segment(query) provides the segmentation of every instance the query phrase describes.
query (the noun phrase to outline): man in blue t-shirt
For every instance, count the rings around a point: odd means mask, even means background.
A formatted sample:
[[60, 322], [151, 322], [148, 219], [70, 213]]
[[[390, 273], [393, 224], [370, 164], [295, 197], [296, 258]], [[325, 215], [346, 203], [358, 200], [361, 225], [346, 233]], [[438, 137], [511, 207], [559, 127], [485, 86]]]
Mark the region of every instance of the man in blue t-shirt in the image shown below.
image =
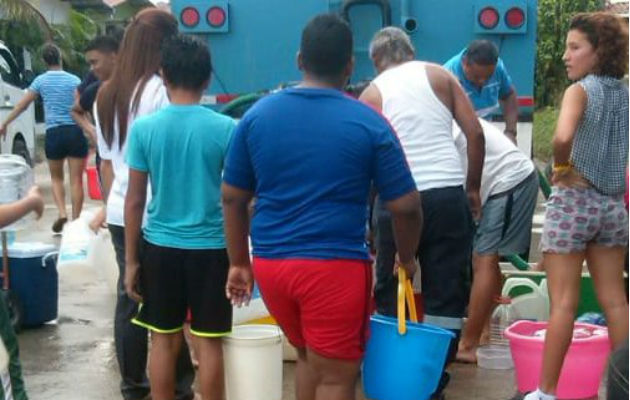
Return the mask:
[[[324, 14], [313, 18], [303, 30], [297, 63], [304, 76], [300, 85], [263, 98], [249, 110], [236, 128], [226, 163], [222, 190], [230, 266], [226, 290], [233, 303], [242, 304], [250, 299], [254, 272], [265, 304], [290, 341], [298, 349], [297, 384], [304, 399], [354, 399], [355, 385], [365, 344], [370, 307], [372, 270], [365, 238], [368, 196], [372, 183], [393, 214], [400, 261], [398, 265], [413, 274], [417, 267], [415, 255], [421, 225], [419, 196], [397, 138], [384, 118], [368, 106], [344, 95], [340, 90], [346, 83], [353, 70], [352, 34], [348, 24], [336, 15]], [[251, 227], [254, 260], [251, 266], [247, 238], [249, 230], [248, 204], [255, 195], [256, 201]]]
[[516, 144], [518, 109], [517, 95], [511, 79], [501, 59], [498, 55], [498, 50], [495, 44], [487, 40], [475, 40], [465, 49], [445, 63], [444, 67], [456, 76], [470, 99], [478, 116], [484, 118], [489, 116], [501, 107], [506, 126], [504, 133]]
[[65, 205], [64, 172], [64, 159], [68, 159], [70, 176], [72, 211], [72, 219], [78, 218], [81, 212], [83, 201], [83, 180], [84, 160], [87, 155], [88, 147], [87, 140], [71, 116], [71, 109], [73, 104], [75, 87], [81, 82], [78, 77], [62, 70], [61, 50], [53, 44], [45, 44], [42, 49], [42, 57], [48, 68], [47, 72], [36, 77], [22, 98], [0, 126], [0, 136], [5, 137], [8, 125], [27, 109], [32, 102], [39, 96], [43, 99], [46, 127], [45, 152], [49, 166], [52, 183], [53, 195], [59, 214], [58, 218], [52, 225], [53, 233], [60, 233], [67, 220]]
[[[175, 368], [183, 337], [182, 332], [188, 308], [191, 315], [191, 331], [199, 361], [200, 388], [203, 399], [223, 399], [222, 337], [230, 333], [232, 324], [232, 308], [225, 294], [225, 288], [229, 264], [225, 244], [220, 196], [221, 175], [229, 143], [235, 124], [232, 119], [199, 105], [202, 94], [209, 84], [211, 65], [209, 49], [202, 43], [190, 37], [176, 36], [163, 47], [161, 67], [171, 103], [168, 107], [135, 121], [131, 128], [127, 146], [127, 160], [129, 167], [129, 183], [125, 204], [125, 244], [126, 254], [125, 289], [131, 298], [142, 303], [133, 323], [151, 330], [152, 343], [149, 360], [151, 392], [154, 399], [173, 399], [175, 394]], [[151, 183], [151, 200], [149, 204], [147, 221], [140, 234], [147, 194], [147, 182]]]

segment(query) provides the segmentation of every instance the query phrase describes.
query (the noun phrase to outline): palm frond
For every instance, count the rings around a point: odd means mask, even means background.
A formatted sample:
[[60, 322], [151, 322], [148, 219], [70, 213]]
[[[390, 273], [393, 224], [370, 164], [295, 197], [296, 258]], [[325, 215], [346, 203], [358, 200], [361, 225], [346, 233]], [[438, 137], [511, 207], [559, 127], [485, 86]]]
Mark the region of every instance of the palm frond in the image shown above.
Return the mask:
[[5, 19], [26, 22], [36, 22], [42, 27], [48, 39], [51, 40], [53, 35], [50, 25], [37, 7], [25, 0], [0, 0], [0, 10]]

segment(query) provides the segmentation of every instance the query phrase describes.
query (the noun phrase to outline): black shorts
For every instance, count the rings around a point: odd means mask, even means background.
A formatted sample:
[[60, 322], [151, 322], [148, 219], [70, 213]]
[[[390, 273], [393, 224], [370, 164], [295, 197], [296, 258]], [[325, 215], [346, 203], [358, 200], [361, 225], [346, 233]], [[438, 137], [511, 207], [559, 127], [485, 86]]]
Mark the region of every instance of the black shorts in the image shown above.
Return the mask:
[[[423, 223], [421, 237], [418, 248], [418, 257], [421, 269], [422, 292], [425, 321], [446, 329], [460, 329], [469, 296], [467, 283], [471, 259], [473, 232], [473, 223], [468, 204], [466, 193], [462, 187], [446, 187], [421, 191]], [[376, 235], [375, 240], [377, 246], [376, 275], [377, 279], [374, 294], [378, 312], [387, 315], [396, 316], [397, 302], [397, 279], [392, 273], [397, 252], [392, 225], [391, 213], [387, 210], [384, 203], [379, 200], [375, 206], [374, 221]]]
[[133, 323], [159, 333], [175, 333], [181, 331], [189, 308], [191, 312], [191, 331], [194, 335], [202, 337], [221, 337], [230, 333], [232, 325], [232, 306], [226, 297], [225, 290], [229, 265], [226, 249], [189, 250], [158, 246], [143, 240], [140, 273], [140, 291], [144, 300]]
[[46, 129], [45, 142], [45, 154], [47, 159], [52, 160], [62, 160], [68, 157], [77, 158], [85, 158], [88, 153], [88, 142], [81, 129], [76, 125], [64, 125]]

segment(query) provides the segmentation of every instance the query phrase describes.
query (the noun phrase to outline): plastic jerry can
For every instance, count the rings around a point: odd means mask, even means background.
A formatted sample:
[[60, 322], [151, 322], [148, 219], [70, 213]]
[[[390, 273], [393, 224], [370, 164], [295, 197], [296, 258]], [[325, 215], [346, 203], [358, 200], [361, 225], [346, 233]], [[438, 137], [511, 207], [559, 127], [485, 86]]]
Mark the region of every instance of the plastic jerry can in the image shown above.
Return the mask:
[[68, 223], [64, 228], [60, 245], [58, 262], [57, 267], [60, 275], [76, 277], [82, 276], [89, 280], [97, 278], [97, 274], [92, 266], [89, 256], [90, 245], [96, 235], [88, 226], [93, 214], [88, 211], [81, 212], [80, 217]]
[[[520, 319], [524, 319], [538, 321], [546, 321], [549, 317], [549, 300], [546, 288], [546, 280], [544, 283], [545, 291], [531, 279], [518, 277], [513, 277], [506, 280], [502, 290], [502, 296], [507, 297], [511, 297], [511, 305], [515, 312], [519, 315]], [[526, 289], [530, 292], [512, 297], [509, 294], [516, 288]]]

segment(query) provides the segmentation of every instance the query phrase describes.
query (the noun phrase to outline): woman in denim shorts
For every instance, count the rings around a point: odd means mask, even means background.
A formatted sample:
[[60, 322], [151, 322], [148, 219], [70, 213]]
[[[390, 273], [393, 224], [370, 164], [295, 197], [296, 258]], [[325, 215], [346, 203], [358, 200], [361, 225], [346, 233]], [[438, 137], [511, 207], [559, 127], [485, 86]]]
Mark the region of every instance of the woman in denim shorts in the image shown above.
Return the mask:
[[559, 376], [566, 352], [571, 342], [573, 326], [579, 298], [582, 267], [585, 260], [591, 273], [599, 301], [608, 322], [609, 335], [612, 347], [622, 345], [628, 337], [628, 304], [625, 296], [623, 272], [628, 236], [628, 216], [624, 205], [625, 179], [628, 157], [628, 88], [620, 79], [626, 71], [628, 59], [628, 30], [615, 15], [605, 13], [577, 14], [570, 23], [563, 60], [570, 80], [577, 81], [566, 89], [553, 141], [554, 163], [552, 182], [554, 186], [547, 205], [542, 244], [551, 300], [551, 314], [546, 335], [543, 362], [538, 390], [525, 396], [525, 400], [554, 399]]

